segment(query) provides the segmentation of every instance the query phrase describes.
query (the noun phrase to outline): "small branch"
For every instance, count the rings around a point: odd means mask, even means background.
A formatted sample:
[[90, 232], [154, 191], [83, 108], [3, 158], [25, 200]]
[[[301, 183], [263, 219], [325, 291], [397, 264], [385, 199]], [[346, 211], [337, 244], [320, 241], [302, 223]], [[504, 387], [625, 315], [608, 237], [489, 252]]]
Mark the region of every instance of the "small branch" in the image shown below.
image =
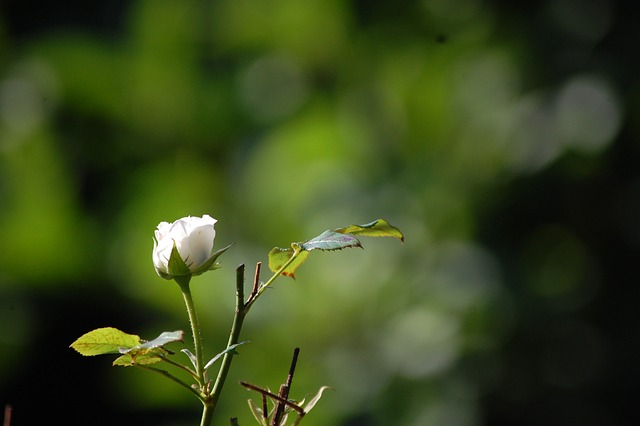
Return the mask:
[[293, 354], [292, 361], [287, 379], [286, 385], [290, 388], [291, 386], [292, 380], [295, 370], [300, 350], [301, 349], [296, 347], [294, 350]]
[[268, 410], [267, 395], [263, 394], [262, 393], [261, 398], [262, 402], [263, 418], [265, 422], [266, 423], [268, 419], [269, 412]]
[[271, 422], [271, 426], [276, 426], [280, 425], [286, 404], [283, 404], [282, 401], [288, 401], [286, 396], [289, 392], [289, 388], [284, 384], [282, 384], [279, 389], [278, 397], [278, 401], [276, 405], [273, 417]]
[[295, 347], [293, 354], [292, 360], [287, 377], [286, 382], [280, 386], [279, 391], [277, 395], [267, 390], [258, 387], [247, 382], [241, 381], [241, 385], [249, 389], [260, 393], [262, 398], [262, 405], [263, 419], [267, 420], [269, 416], [266, 401], [266, 397], [273, 399], [276, 403], [270, 425], [272, 426], [279, 425], [285, 413], [285, 406], [297, 411], [298, 417], [295, 424], [299, 424], [300, 421], [306, 414], [303, 408], [295, 403], [288, 400], [290, 390], [297, 363], [300, 349]]
[[283, 399], [279, 396], [267, 390], [258, 387], [254, 385], [247, 382], [241, 381], [241, 385], [249, 389], [260, 393], [263, 395], [273, 399], [278, 402], [287, 406], [291, 408], [297, 412], [301, 415], [304, 415], [304, 411], [301, 407], [294, 403], [287, 400]]
[[236, 310], [244, 308], [244, 279], [245, 265], [241, 263], [236, 270]]
[[160, 356], [161, 360], [182, 370], [185, 371], [190, 374], [193, 378], [197, 380], [199, 378], [198, 377], [197, 373], [188, 367], [172, 360], [165, 356]]
[[248, 303], [255, 297], [258, 292], [260, 283], [260, 278], [261, 262], [257, 262], [256, 267], [252, 291], [248, 299], [247, 298], [247, 303]]
[[11, 422], [12, 407], [8, 404], [6, 404], [4, 408], [4, 417], [3, 426], [10, 426]]
[[299, 246], [295, 248], [291, 256], [271, 278], [267, 282], [260, 286], [258, 286], [258, 290], [254, 293], [252, 290], [252, 295], [244, 306], [245, 311], [248, 311], [251, 306], [261, 295], [286, 269], [297, 257], [302, 251], [302, 250]]
[[[285, 384], [281, 385], [278, 395], [282, 400], [288, 400], [292, 381], [295, 370], [300, 349], [295, 347], [293, 354], [292, 360], [287, 378]], [[284, 413], [284, 405], [279, 402], [276, 406], [274, 417], [272, 423], [275, 426], [279, 424], [282, 417]]]

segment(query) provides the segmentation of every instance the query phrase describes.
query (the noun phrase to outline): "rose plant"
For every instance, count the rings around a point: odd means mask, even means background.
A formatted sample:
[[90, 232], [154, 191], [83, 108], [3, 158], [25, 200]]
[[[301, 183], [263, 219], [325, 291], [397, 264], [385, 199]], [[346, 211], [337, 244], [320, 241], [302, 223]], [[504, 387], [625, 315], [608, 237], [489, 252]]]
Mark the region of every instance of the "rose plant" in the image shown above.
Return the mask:
[[[245, 343], [239, 340], [244, 319], [253, 305], [273, 282], [282, 275], [294, 277], [296, 271], [307, 259], [310, 252], [315, 250], [332, 251], [352, 247], [361, 247], [359, 236], [392, 237], [404, 241], [404, 235], [382, 218], [364, 225], [353, 225], [324, 232], [316, 237], [304, 242], [293, 243], [287, 248], [273, 248], [268, 255], [269, 267], [273, 274], [265, 283], [260, 280], [261, 262], [257, 263], [252, 290], [246, 300], [244, 289], [244, 264], [236, 269], [236, 307], [228, 341], [221, 352], [205, 362], [200, 324], [190, 289], [191, 278], [219, 267], [217, 260], [231, 245], [214, 251], [216, 219], [208, 215], [200, 217], [187, 216], [170, 223], [161, 221], [154, 233], [152, 259], [156, 273], [162, 278], [175, 281], [180, 288], [190, 322], [193, 339], [193, 352], [185, 348], [180, 351], [190, 360], [187, 365], [173, 359], [174, 352], [164, 348], [169, 344], [183, 341], [183, 331], [164, 332], [151, 341], [142, 340], [139, 336], [126, 333], [111, 327], [104, 327], [88, 332], [72, 343], [71, 347], [83, 355], [119, 354], [112, 364], [118, 366], [133, 366], [163, 375], [195, 395], [201, 401], [203, 408], [200, 426], [210, 425], [237, 347]], [[243, 381], [244, 386], [260, 393], [262, 398], [261, 408], [250, 401], [250, 408], [258, 422], [263, 425], [285, 425], [291, 412], [296, 416], [292, 424], [297, 425], [318, 401], [327, 387], [321, 387], [317, 395], [305, 404], [292, 402], [288, 396], [298, 351], [297, 347], [287, 381], [277, 395]], [[155, 366], [162, 362], [176, 367], [191, 379], [187, 380]], [[215, 380], [209, 378], [208, 370], [220, 359], [220, 366]], [[267, 398], [272, 400], [274, 407], [270, 412], [267, 408]], [[234, 417], [230, 424], [238, 424]]]

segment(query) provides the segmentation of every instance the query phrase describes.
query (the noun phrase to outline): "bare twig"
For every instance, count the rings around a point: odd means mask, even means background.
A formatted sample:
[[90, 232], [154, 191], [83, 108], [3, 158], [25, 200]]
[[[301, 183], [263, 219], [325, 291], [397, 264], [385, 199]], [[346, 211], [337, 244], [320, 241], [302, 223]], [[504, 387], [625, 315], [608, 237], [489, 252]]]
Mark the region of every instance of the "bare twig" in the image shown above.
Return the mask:
[[267, 396], [264, 394], [261, 395], [262, 402], [263, 418], [265, 421], [268, 420], [268, 411]]
[[254, 385], [247, 382], [241, 381], [240, 384], [245, 387], [249, 389], [260, 393], [273, 399], [278, 402], [283, 404], [291, 408], [300, 414], [304, 416], [304, 410], [296, 404], [287, 400], [282, 399], [281, 397], [269, 391]]
[[256, 267], [254, 278], [253, 287], [250, 295], [248, 299], [247, 298], [247, 303], [249, 303], [257, 294], [259, 289], [260, 281], [261, 262], [257, 262]]
[[[295, 348], [293, 354], [292, 361], [286, 383], [287, 387], [290, 388], [295, 370], [300, 350], [300, 348]], [[287, 396], [288, 398], [288, 393]]]
[[[300, 349], [295, 347], [293, 354], [292, 360], [287, 378], [285, 384], [281, 385], [278, 395], [281, 400], [287, 401], [289, 397], [289, 393], [291, 386], [292, 381], [295, 370]], [[279, 425], [283, 415], [285, 406], [279, 402], [276, 406], [275, 412], [272, 421], [271, 425], [275, 426]]]
[[10, 426], [11, 422], [12, 407], [8, 404], [6, 404], [4, 410], [4, 417], [3, 426]]

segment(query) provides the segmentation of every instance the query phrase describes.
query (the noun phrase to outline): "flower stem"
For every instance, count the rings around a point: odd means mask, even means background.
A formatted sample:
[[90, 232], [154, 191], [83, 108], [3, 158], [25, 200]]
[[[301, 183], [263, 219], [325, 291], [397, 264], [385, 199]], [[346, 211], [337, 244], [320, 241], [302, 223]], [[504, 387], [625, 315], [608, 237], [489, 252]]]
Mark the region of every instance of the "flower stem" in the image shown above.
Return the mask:
[[193, 337], [196, 361], [196, 376], [201, 392], [206, 395], [206, 381], [204, 367], [202, 341], [200, 325], [193, 300], [190, 290], [189, 284], [191, 276], [186, 276], [182, 277], [175, 277], [176, 281], [180, 286], [188, 314]]

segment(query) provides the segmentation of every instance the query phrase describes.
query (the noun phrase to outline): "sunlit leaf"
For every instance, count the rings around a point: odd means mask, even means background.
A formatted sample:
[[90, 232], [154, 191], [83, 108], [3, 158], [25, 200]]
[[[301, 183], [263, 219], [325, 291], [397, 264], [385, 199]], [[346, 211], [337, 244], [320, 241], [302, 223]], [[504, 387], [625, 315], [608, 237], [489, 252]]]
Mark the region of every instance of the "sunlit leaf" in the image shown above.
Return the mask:
[[122, 347], [119, 351], [123, 355], [115, 360], [113, 365], [122, 366], [126, 366], [138, 364], [146, 365], [147, 364], [152, 364], [159, 361], [171, 353], [171, 352], [164, 348], [164, 345], [178, 341], [183, 341], [184, 332], [179, 330], [171, 332], [163, 332], [154, 340], [142, 343], [129, 348]]
[[276, 247], [271, 250], [269, 254], [269, 266], [272, 272], [278, 272], [291, 258], [296, 253], [296, 249], [302, 250], [297, 257], [291, 262], [281, 274], [295, 278], [295, 271], [308, 258], [308, 252], [315, 250], [329, 251], [340, 250], [345, 248], [362, 247], [361, 243], [356, 236], [383, 237], [391, 237], [396, 238], [404, 242], [404, 237], [399, 229], [391, 225], [385, 219], [379, 219], [370, 223], [362, 225], [351, 225], [347, 227], [334, 230], [328, 230], [317, 236], [302, 243], [293, 243], [291, 248], [284, 249]]
[[[289, 260], [294, 253], [294, 249], [292, 248], [283, 249], [283, 248], [274, 247], [269, 253], [269, 267], [274, 273], [280, 270]], [[300, 265], [308, 258], [308, 252], [302, 250], [296, 258], [282, 273], [283, 275], [295, 278], [295, 272]]]
[[162, 348], [156, 348], [146, 352], [141, 353], [137, 353], [133, 352], [122, 355], [115, 360], [112, 364], [114, 366], [123, 366], [144, 365], [148, 365], [156, 363], [161, 361], [164, 356], [166, 356], [167, 351]]
[[340, 250], [346, 248], [361, 247], [360, 241], [352, 235], [340, 233], [333, 231], [325, 231], [320, 235], [299, 245], [304, 251], [320, 250], [327, 251]]
[[121, 349], [131, 348], [141, 344], [139, 336], [125, 333], [115, 328], [110, 327], [106, 327], [91, 331], [83, 335], [69, 346], [81, 354], [87, 356], [116, 353], [121, 353]]
[[167, 344], [178, 341], [182, 342], [184, 335], [183, 331], [179, 330], [178, 331], [168, 332], [163, 332], [154, 340], [142, 343], [131, 348], [122, 348], [119, 353], [125, 354], [138, 351], [141, 352], [148, 352], [149, 350], [162, 347]]
[[351, 225], [334, 231], [343, 234], [348, 234], [373, 237], [391, 237], [396, 238], [404, 242], [404, 236], [400, 230], [393, 226], [383, 219], [379, 219], [370, 223], [362, 225]]

